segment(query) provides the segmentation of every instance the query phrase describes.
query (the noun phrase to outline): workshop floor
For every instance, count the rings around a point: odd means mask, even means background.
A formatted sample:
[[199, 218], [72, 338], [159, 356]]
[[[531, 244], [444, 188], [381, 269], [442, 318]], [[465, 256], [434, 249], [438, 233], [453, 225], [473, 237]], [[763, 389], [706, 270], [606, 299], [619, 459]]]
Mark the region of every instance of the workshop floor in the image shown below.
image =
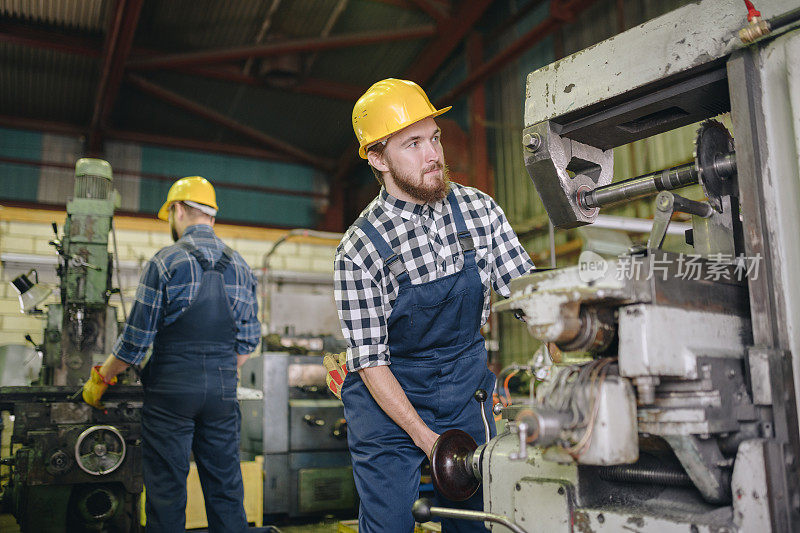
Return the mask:
[[[329, 518], [324, 520], [304, 523], [290, 524], [279, 524], [277, 527], [280, 533], [331, 533], [337, 531], [337, 527], [338, 519]], [[14, 517], [10, 514], [0, 514], [0, 532], [5, 533], [19, 533], [20, 530]], [[253, 533], [279, 533], [271, 528], [265, 527], [263, 528], [252, 528]], [[208, 530], [198, 529], [200, 530], [188, 530], [193, 533], [202, 533]]]

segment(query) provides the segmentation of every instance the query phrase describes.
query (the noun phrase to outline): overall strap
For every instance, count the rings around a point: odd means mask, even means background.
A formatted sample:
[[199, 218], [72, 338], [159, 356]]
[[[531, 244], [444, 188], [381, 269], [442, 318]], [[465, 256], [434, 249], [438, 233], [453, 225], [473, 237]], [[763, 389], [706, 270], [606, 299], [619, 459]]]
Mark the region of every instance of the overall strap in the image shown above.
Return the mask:
[[185, 241], [182, 241], [177, 244], [183, 248], [193, 256], [198, 262], [203, 272], [212, 270], [223, 273], [232, 260], [232, 250], [227, 246], [225, 247], [219, 260], [212, 266], [200, 250], [192, 244]]
[[472, 237], [466, 226], [464, 219], [453, 190], [451, 189], [447, 197], [451, 207], [452, 215], [456, 225], [457, 233], [457, 237], [462, 250], [465, 253], [475, 249]]
[[220, 258], [214, 266], [214, 270], [220, 273], [223, 273], [229, 265], [232, 260], [232, 256], [233, 252], [230, 247], [226, 246], [223, 250], [222, 254]]
[[203, 272], [207, 271], [212, 268], [210, 263], [205, 257], [199, 249], [190, 243], [185, 241], [181, 241], [177, 243], [177, 244], [191, 254], [198, 262]]
[[383, 262], [401, 283], [410, 282], [407, 271], [399, 256], [389, 245], [375, 228], [366, 218], [362, 216], [353, 223], [364, 232], [376, 248]]

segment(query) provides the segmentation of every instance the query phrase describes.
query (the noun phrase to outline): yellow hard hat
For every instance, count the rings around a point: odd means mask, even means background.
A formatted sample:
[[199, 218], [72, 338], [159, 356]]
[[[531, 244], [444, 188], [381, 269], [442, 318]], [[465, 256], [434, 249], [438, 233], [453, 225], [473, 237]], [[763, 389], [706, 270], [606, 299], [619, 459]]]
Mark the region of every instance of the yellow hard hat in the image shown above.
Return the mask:
[[215, 192], [211, 183], [203, 177], [197, 176], [181, 178], [173, 184], [168, 193], [167, 200], [160, 209], [158, 213], [158, 218], [164, 220], [168, 220], [168, 211], [172, 203], [180, 201], [189, 201], [208, 206], [216, 210], [218, 209]]
[[421, 87], [412, 81], [389, 78], [375, 83], [359, 98], [354, 107], [352, 117], [353, 128], [359, 143], [359, 155], [366, 160], [366, 148], [374, 143], [382, 140], [410, 125], [426, 118], [438, 116], [451, 109], [451, 105], [437, 111]]

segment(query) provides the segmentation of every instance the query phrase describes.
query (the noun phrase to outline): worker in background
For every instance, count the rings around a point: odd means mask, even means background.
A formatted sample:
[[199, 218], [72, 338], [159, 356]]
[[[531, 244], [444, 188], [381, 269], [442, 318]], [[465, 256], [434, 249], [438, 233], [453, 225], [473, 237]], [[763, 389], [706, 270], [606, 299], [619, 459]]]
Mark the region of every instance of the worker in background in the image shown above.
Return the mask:
[[[421, 466], [441, 432], [455, 427], [468, 432], [479, 444], [485, 441], [479, 403], [472, 397], [477, 389], [485, 389], [491, 399], [495, 377], [487, 367], [487, 353], [480, 329], [489, 316], [490, 287], [507, 297], [511, 279], [530, 272], [534, 266], [494, 199], [479, 190], [450, 182], [441, 142], [441, 131], [434, 119], [451, 108], [436, 110], [417, 83], [389, 78], [373, 85], [355, 104], [352, 119], [361, 157], [367, 159], [382, 189], [344, 236], [335, 255], [335, 295], [343, 332], [348, 342], [345, 366], [330, 372], [332, 391], [340, 387], [356, 484], [360, 498], [359, 533], [412, 531], [412, 504], [418, 496]], [[484, 531], [483, 523], [448, 519], [442, 521], [443, 531]], [[451, 502], [439, 496], [439, 505], [480, 510], [483, 506], [481, 491], [465, 502]], [[490, 401], [484, 407], [495, 434]]]
[[157, 217], [169, 221], [174, 244], [160, 250], [145, 266], [130, 315], [109, 357], [102, 366], [94, 368], [82, 391], [86, 403], [99, 408], [102, 395], [118, 374], [130, 365], [140, 364], [152, 343], [154, 351], [142, 372], [144, 402], [142, 411], [143, 463], [148, 531], [183, 532], [185, 528], [186, 486], [190, 455], [193, 451], [203, 492], [210, 532], [240, 532], [247, 529], [239, 453], [241, 415], [237, 399], [237, 369], [255, 348], [261, 334], [257, 317], [256, 278], [246, 262], [215, 235], [213, 228], [217, 211], [215, 192], [211, 183], [199, 176], [182, 178], [173, 184]]

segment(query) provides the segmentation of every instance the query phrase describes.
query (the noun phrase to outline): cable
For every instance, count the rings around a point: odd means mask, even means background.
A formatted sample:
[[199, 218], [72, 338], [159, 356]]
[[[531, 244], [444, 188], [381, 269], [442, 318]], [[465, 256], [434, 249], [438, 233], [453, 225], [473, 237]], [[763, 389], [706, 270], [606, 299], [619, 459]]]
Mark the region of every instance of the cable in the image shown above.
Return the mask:
[[119, 291], [118, 293], [121, 305], [124, 321], [127, 322], [127, 311], [125, 302], [122, 294], [121, 271], [117, 246], [117, 240], [114, 222], [112, 217], [111, 222], [111, 229], [113, 244], [115, 268], [116, 271], [117, 283]]

